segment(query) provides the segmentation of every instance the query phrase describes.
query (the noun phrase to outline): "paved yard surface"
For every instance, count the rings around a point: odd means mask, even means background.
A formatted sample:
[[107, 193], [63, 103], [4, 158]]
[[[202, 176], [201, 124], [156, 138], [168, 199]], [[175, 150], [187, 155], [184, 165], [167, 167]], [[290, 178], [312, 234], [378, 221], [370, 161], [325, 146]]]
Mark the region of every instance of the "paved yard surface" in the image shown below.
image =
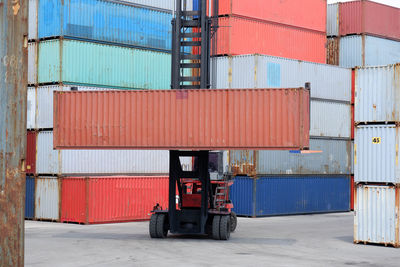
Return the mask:
[[253, 219], [245, 218], [239, 218], [237, 231], [232, 234], [230, 241], [217, 241], [201, 237], [192, 238], [179, 236], [169, 236], [166, 240], [150, 239], [148, 232], [148, 222], [141, 222], [95, 225], [80, 225], [29, 221], [25, 222], [26, 233], [25, 238], [25, 262], [27, 266], [212, 266], [400, 266], [400, 249], [389, 247], [365, 245], [356, 245], [352, 243], [353, 229], [353, 213], [335, 213], [331, 214], [274, 217]]

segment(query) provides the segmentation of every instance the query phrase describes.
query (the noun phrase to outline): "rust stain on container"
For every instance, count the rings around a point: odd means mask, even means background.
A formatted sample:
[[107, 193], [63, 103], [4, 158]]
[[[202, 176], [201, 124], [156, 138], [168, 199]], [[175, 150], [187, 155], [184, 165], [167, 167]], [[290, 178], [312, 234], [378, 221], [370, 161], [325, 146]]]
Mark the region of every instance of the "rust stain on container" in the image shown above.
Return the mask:
[[0, 0], [0, 7], [0, 97], [1, 101], [0, 108], [0, 228], [0, 266], [24, 266], [24, 218], [25, 196], [25, 172], [26, 134], [26, 96], [27, 73], [26, 69], [27, 63], [28, 1], [11, 0]]
[[327, 41], [327, 64], [334, 65], [339, 65], [339, 60], [340, 42], [340, 38], [328, 38]]
[[208, 90], [172, 90], [85, 92], [54, 92], [54, 147], [59, 149], [86, 148], [120, 149], [124, 148], [141, 149], [257, 149], [303, 149], [309, 147], [309, 90], [301, 88], [293, 89], [230, 89]]

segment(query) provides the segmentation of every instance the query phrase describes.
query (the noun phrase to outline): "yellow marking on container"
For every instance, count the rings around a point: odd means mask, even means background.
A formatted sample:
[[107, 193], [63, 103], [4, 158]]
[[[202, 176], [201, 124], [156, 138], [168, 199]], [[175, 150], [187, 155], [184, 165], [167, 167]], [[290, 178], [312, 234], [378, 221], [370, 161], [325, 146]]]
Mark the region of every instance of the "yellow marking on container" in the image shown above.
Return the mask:
[[375, 144], [380, 144], [381, 142], [381, 138], [379, 137], [373, 137], [372, 139], [372, 143]]
[[398, 154], [399, 146], [400, 145], [396, 144], [396, 166], [398, 166]]

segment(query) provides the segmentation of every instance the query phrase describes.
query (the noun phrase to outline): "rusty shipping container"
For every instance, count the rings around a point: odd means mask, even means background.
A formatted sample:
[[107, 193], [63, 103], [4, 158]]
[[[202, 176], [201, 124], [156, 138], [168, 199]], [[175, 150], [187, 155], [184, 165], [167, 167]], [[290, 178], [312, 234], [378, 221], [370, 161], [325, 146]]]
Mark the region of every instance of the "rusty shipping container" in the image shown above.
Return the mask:
[[54, 99], [54, 147], [59, 149], [86, 148], [96, 149], [100, 148], [171, 149], [288, 149], [308, 148], [309, 143], [309, 90], [299, 88], [295, 89], [243, 89], [203, 90], [169, 90], [135, 91], [79, 92], [55, 92]]
[[0, 121], [0, 266], [24, 266], [24, 248], [25, 184], [26, 176], [25, 172], [26, 136], [26, 100], [28, 38], [28, 1], [14, 0], [0, 0], [0, 7]]
[[27, 131], [27, 135], [26, 158], [26, 173], [29, 174], [35, 174], [36, 172], [36, 148], [37, 136], [37, 132], [35, 131]]
[[354, 242], [357, 243], [370, 244], [368, 243], [376, 244], [391, 245], [398, 248], [400, 245], [399, 215], [400, 211], [399, 207], [400, 197], [400, 188], [395, 186], [375, 185], [369, 185], [357, 184], [355, 191], [355, 197], [354, 228]]
[[317, 31], [290, 26], [283, 25], [261, 20], [254, 19], [235, 16], [228, 16], [219, 18], [219, 28], [217, 36], [217, 40], [216, 55], [239, 55], [259, 53], [268, 55], [320, 63], [325, 63], [326, 51], [326, 38], [325, 31]]
[[325, 32], [327, 11], [326, 0], [301, 0], [303, 1], [293, 0], [286, 1], [278, 0], [269, 0], [267, 4], [265, 0], [254, 0], [250, 3], [242, 0], [220, 0], [218, 4], [219, 10], [219, 15], [239, 15], [288, 25]]
[[397, 40], [400, 40], [400, 9], [371, 1], [361, 0], [359, 1], [354, 1], [342, 3], [339, 4], [339, 20], [337, 22], [339, 26], [339, 35], [343, 36], [355, 34], [367, 34], [375, 36]]
[[71, 177], [63, 178], [61, 193], [61, 222], [73, 222], [89, 224], [98, 223], [144, 220], [150, 219], [150, 212], [158, 202], [163, 208], [168, 207], [168, 187], [169, 181], [168, 176], [159, 176], [147, 177], [135, 176], [131, 177], [127, 176], [116, 176], [112, 177]]

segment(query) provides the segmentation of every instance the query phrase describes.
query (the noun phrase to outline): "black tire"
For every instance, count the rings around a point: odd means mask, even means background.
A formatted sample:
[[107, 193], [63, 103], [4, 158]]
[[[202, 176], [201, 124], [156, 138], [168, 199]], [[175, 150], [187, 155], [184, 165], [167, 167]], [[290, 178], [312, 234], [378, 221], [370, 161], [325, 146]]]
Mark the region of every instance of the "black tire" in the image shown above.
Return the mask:
[[230, 236], [231, 228], [231, 223], [230, 216], [228, 215], [223, 215], [225, 216], [221, 216], [220, 225], [220, 239], [223, 240], [229, 240]]
[[237, 216], [235, 212], [231, 212], [230, 218], [231, 226], [231, 232], [234, 232], [237, 226]]
[[164, 214], [159, 214], [157, 218], [157, 222], [156, 226], [157, 230], [157, 237], [160, 238], [166, 238], [168, 233], [168, 227], [167, 216]]
[[158, 214], [152, 214], [150, 219], [149, 228], [150, 237], [153, 238], [158, 238], [157, 231], [157, 224]]
[[216, 214], [213, 218], [212, 227], [212, 235], [213, 239], [218, 240], [220, 240], [220, 224], [221, 216], [217, 215]]

